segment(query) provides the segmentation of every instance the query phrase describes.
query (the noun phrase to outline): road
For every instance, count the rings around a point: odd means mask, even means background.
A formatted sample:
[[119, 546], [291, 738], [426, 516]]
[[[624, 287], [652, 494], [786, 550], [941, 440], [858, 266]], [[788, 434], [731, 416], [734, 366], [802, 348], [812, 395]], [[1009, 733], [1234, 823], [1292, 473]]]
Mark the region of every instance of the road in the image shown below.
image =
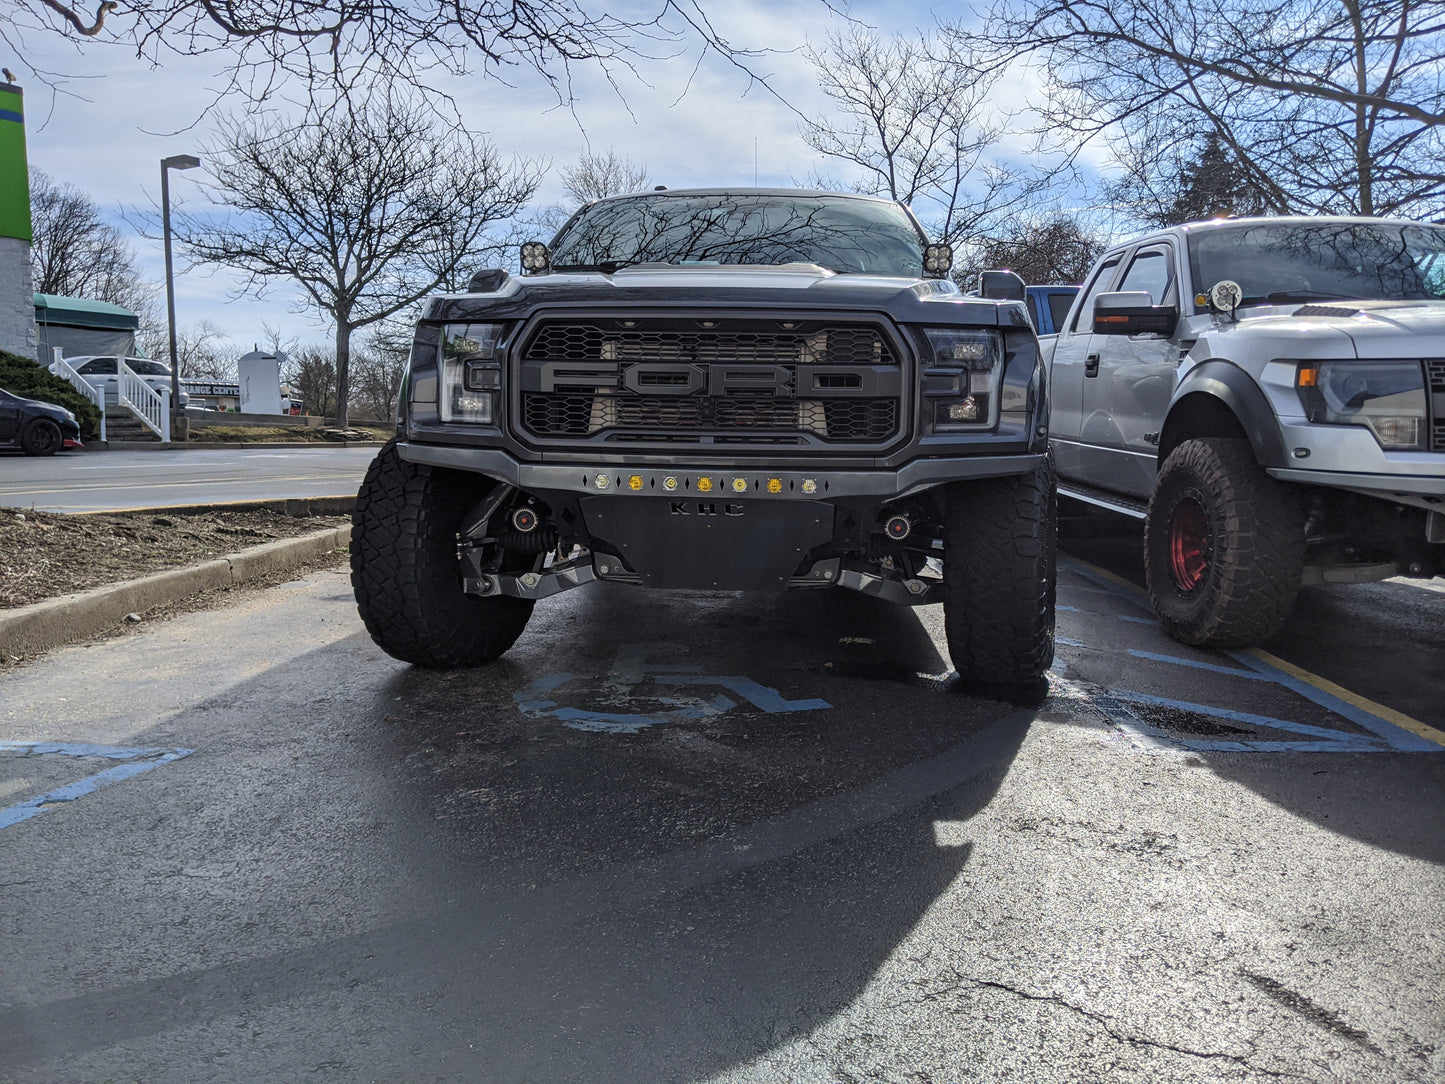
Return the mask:
[[103, 643], [60, 651], [0, 677], [0, 847], [4, 847], [0, 1081], [414, 1081], [999, 1082], [1438, 1081], [1445, 1078], [1445, 785], [1439, 668], [1425, 674], [1427, 719], [1337, 696], [1257, 653], [1203, 653], [1166, 640], [1133, 591], [1099, 563], [1067, 555], [1060, 580], [1059, 661], [1045, 701], [1021, 706], [984, 698], [947, 675], [938, 606], [909, 610], [839, 591], [773, 597], [652, 593], [604, 584], [549, 600], [505, 659], [475, 672], [420, 672], [386, 658], [363, 634], [343, 572], [323, 572]]
[[354, 494], [377, 448], [329, 446], [288, 449], [254, 445], [232, 449], [188, 449], [64, 454], [46, 458], [0, 455], [0, 505], [58, 512], [79, 512], [246, 501], [278, 496], [307, 497]]

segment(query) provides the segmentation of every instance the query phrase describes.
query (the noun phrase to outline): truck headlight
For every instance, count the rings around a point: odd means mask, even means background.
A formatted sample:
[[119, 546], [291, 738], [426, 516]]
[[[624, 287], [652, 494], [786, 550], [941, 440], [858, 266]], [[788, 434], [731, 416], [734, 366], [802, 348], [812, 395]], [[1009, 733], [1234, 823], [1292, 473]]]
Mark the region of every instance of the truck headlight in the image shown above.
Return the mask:
[[1301, 362], [1297, 368], [1296, 387], [1307, 416], [1311, 422], [1363, 426], [1369, 428], [1382, 448], [1397, 450], [1424, 450], [1427, 433], [1427, 399], [1423, 368], [1419, 361], [1348, 361]]
[[930, 416], [935, 430], [976, 429], [994, 426], [998, 419], [999, 386], [1002, 373], [1002, 340], [997, 332], [984, 329], [927, 328], [923, 330], [930, 348], [922, 365], [925, 418]]
[[441, 421], [493, 425], [496, 421], [496, 399], [501, 387], [501, 365], [497, 349], [502, 330], [502, 324], [446, 324], [443, 329], [440, 363], [441, 388], [439, 411]]

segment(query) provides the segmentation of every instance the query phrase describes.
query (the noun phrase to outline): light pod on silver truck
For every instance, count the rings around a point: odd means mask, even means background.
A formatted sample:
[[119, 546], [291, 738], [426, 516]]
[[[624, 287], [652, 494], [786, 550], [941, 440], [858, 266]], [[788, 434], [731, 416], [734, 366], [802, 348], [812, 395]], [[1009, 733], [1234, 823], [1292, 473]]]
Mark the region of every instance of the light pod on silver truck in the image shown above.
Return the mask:
[[1002, 375], [1002, 340], [997, 331], [975, 328], [925, 328], [930, 353], [923, 359], [922, 377], [925, 411], [935, 431], [968, 430], [993, 427], [998, 421], [999, 387]]
[[497, 419], [496, 399], [501, 387], [501, 369], [496, 347], [502, 330], [502, 325], [487, 323], [449, 324], [444, 327], [441, 348], [439, 413], [442, 421], [494, 425]]

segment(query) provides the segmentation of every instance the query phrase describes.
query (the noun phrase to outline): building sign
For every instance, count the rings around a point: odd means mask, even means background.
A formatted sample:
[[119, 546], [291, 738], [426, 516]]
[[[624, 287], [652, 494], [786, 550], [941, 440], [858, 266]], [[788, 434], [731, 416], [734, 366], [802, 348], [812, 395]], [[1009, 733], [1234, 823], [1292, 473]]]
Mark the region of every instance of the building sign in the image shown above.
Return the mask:
[[0, 236], [30, 241], [32, 236], [22, 90], [11, 83], [0, 84]]

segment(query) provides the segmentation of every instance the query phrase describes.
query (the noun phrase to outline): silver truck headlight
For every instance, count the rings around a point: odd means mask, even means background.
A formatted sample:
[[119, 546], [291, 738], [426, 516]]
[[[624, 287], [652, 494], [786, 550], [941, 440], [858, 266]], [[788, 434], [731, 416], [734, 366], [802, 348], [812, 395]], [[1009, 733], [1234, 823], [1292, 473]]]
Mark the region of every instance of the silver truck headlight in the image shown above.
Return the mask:
[[442, 421], [493, 425], [497, 420], [496, 402], [501, 386], [501, 366], [497, 346], [502, 330], [502, 324], [445, 324], [441, 343], [439, 415]]
[[925, 413], [936, 431], [987, 428], [997, 424], [1003, 352], [1001, 336], [996, 332], [982, 329], [924, 328], [929, 347], [922, 366]]
[[1427, 438], [1427, 397], [1423, 367], [1419, 361], [1394, 361], [1344, 360], [1299, 363], [1295, 386], [1310, 422], [1368, 427], [1382, 448], [1396, 450], [1424, 450]]

